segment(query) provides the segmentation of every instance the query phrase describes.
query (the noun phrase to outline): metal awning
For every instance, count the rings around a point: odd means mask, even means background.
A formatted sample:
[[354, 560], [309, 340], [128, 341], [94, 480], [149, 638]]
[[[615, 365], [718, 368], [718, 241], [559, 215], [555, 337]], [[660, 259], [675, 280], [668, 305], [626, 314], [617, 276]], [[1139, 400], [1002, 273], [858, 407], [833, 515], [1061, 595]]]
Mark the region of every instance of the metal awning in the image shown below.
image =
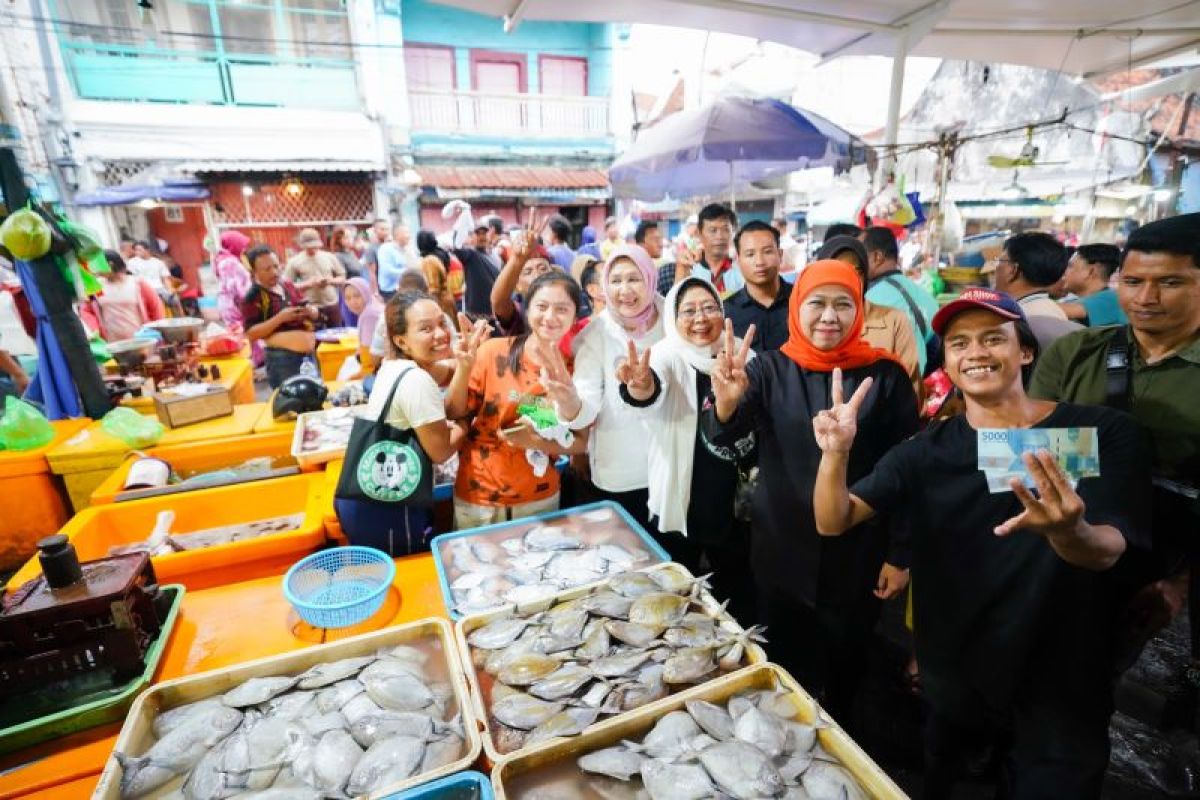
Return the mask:
[[368, 160], [344, 161], [320, 159], [306, 160], [248, 160], [231, 158], [190, 161], [177, 164], [178, 171], [186, 174], [209, 173], [266, 172], [353, 172], [371, 173], [382, 172], [387, 168], [384, 164]]
[[1052, 3], [1021, 0], [874, 0], [849, 6], [837, 0], [676, 0], [610, 0], [604, 3], [567, 3], [560, 0], [436, 0], [444, 4], [503, 19], [510, 30], [523, 20], [646, 23], [728, 32], [789, 45], [830, 59], [845, 55], [914, 55], [1032, 66], [1088, 76], [1135, 66], [1182, 52], [1200, 50], [1200, 1], [1150, 0], [1133, 5], [1126, 0], [1058, 0]]
[[421, 185], [435, 188], [440, 194], [445, 191], [464, 190], [497, 191], [508, 194], [510, 190], [527, 190], [534, 189], [545, 192], [560, 190], [608, 189], [609, 181], [605, 172], [597, 169], [577, 168], [499, 166], [459, 166], [417, 165], [415, 168], [420, 177]]

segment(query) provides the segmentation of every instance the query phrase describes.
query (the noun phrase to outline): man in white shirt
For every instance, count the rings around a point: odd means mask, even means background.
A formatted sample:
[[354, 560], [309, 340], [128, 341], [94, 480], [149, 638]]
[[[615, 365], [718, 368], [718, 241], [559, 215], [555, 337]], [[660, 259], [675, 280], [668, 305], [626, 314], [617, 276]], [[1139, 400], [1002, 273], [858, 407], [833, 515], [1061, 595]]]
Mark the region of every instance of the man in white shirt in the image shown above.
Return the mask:
[[1049, 289], [1061, 279], [1067, 264], [1066, 248], [1050, 234], [1036, 231], [1014, 235], [1005, 241], [1001, 255], [986, 264], [981, 273], [990, 275], [995, 288], [1008, 294], [1021, 306], [1043, 352], [1058, 338], [1073, 331], [1082, 329], [1081, 325], [1069, 320], [1061, 307], [1049, 294]]
[[146, 241], [138, 241], [133, 246], [134, 256], [126, 261], [130, 274], [148, 284], [159, 296], [167, 307], [179, 316], [183, 315], [178, 299], [172, 287], [170, 271], [165, 262], [153, 255]]

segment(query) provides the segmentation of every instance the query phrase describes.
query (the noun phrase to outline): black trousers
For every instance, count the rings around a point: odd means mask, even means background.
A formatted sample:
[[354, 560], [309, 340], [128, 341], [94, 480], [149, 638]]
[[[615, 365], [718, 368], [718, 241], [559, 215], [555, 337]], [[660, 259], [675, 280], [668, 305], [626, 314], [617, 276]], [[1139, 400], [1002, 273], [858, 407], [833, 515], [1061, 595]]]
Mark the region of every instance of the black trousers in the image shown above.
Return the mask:
[[820, 603], [811, 605], [777, 589], [760, 588], [758, 594], [758, 622], [766, 625], [767, 653], [771, 660], [787, 669], [808, 692], [844, 727], [849, 726], [853, 702], [868, 668], [868, 654], [881, 605], [879, 600], [870, 594], [856, 603], [832, 605]]
[[1030, 681], [1015, 700], [1012, 710], [1002, 716], [988, 709], [980, 697], [958, 698], [952, 702], [931, 701], [925, 736], [924, 800], [949, 800], [963, 771], [964, 762], [988, 747], [996, 748], [1000, 761], [996, 798], [1004, 800], [1087, 800], [1100, 797], [1109, 755], [1108, 723], [1112, 708], [1109, 698], [1099, 694], [1094, 701], [1073, 709], [1062, 702], [1062, 693], [1053, 681]]
[[586, 487], [579, 487], [581, 491], [580, 503], [587, 503], [608, 500], [615, 502], [627, 511], [644, 530], [651, 533], [655, 530], [649, 519], [648, 502], [648, 489], [644, 488], [625, 492], [608, 492], [588, 482]]

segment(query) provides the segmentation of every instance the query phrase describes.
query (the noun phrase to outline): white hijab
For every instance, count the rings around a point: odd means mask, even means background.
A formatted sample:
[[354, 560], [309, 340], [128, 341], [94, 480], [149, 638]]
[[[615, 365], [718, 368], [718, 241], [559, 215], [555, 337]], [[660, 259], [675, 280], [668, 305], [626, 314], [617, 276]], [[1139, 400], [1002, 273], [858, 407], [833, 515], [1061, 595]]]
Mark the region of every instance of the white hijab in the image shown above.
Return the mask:
[[691, 343], [680, 334], [676, 325], [679, 297], [684, 290], [696, 286], [705, 288], [721, 310], [722, 322], [723, 327], [724, 309], [720, 296], [713, 285], [707, 279], [697, 276], [692, 276], [675, 284], [667, 294], [661, 311], [664, 328], [664, 341], [657, 347], [663, 351], [677, 354], [695, 369], [709, 376], [723, 345], [723, 334], [710, 345], [703, 347]]

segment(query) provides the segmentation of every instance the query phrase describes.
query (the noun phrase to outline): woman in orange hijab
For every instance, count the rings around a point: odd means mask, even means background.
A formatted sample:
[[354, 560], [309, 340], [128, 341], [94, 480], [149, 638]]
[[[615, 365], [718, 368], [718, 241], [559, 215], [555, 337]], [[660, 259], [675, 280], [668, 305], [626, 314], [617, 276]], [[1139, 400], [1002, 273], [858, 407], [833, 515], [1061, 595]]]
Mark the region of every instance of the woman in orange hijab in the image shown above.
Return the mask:
[[800, 275], [789, 301], [789, 338], [779, 351], [762, 353], [748, 361], [746, 347], [734, 347], [731, 323], [726, 324], [726, 345], [711, 373], [713, 394], [700, 420], [706, 437], [716, 447], [728, 447], [750, 432], [758, 434], [758, 477], [752, 504], [751, 559], [757, 590], [757, 622], [769, 626], [769, 656], [783, 665], [844, 724], [867, 661], [866, 652], [882, 601], [899, 594], [907, 584], [908, 542], [902, 527], [885, 520], [853, 529], [849, 542], [818, 535], [813, 517], [812, 492], [821, 455], [812, 432], [812, 417], [830, 407], [834, 381], [844, 382], [846, 397], [870, 380], [860, 407], [859, 434], [847, 456], [850, 481], [867, 475], [884, 452], [917, 431], [917, 401], [905, 370], [888, 352], [873, 347], [861, 338], [864, 305], [861, 280], [849, 264], [830, 260], [811, 263]]

